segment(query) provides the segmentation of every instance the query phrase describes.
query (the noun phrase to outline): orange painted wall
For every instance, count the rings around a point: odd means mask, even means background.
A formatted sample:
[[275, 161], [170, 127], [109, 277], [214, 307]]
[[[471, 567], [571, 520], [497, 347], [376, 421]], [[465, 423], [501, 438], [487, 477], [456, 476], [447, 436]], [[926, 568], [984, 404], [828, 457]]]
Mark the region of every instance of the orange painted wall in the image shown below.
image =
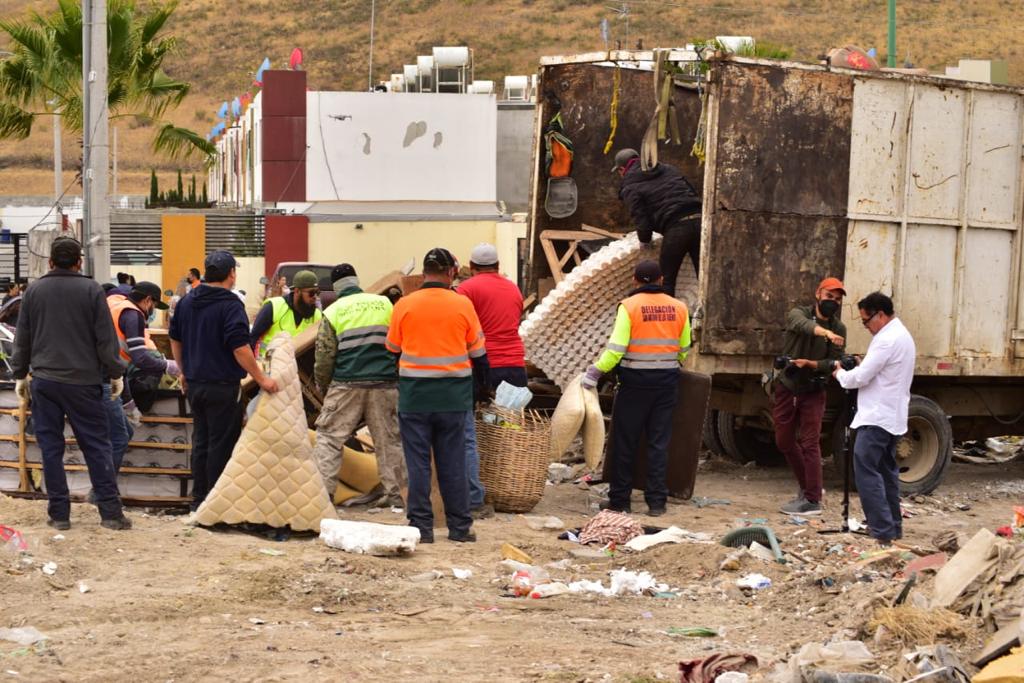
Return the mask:
[[163, 290], [175, 290], [180, 281], [192, 267], [197, 267], [202, 273], [205, 256], [205, 216], [201, 214], [168, 214], [162, 216], [162, 281], [161, 286]]

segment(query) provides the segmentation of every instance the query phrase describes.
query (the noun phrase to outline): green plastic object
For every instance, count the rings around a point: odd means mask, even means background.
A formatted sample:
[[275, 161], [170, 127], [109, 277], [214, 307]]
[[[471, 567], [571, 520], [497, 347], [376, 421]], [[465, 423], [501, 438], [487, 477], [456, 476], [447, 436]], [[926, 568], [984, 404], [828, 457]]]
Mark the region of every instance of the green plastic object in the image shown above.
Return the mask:
[[777, 539], [773, 531], [768, 526], [750, 526], [736, 529], [726, 534], [721, 541], [721, 545], [731, 547], [747, 547], [755, 541], [771, 549], [777, 562], [782, 564], [786, 562]]

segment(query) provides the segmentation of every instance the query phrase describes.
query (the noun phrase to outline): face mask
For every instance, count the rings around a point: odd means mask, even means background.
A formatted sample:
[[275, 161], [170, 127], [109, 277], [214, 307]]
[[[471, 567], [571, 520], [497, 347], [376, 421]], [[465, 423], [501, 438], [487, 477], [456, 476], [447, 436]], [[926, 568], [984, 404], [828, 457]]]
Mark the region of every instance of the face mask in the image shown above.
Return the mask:
[[148, 315], [146, 320], [147, 324], [152, 324], [156, 319], [156, 310], [157, 309], [153, 308]]
[[840, 308], [840, 304], [836, 301], [828, 299], [823, 299], [818, 302], [818, 308], [821, 314], [827, 318], [830, 318], [838, 312]]

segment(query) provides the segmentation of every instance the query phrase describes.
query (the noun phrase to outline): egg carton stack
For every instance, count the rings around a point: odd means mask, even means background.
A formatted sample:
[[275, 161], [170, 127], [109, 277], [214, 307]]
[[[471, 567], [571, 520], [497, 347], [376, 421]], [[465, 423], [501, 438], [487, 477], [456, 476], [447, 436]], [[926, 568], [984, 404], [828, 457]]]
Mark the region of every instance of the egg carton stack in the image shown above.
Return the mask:
[[[661, 243], [661, 236], [655, 236], [654, 249], [644, 249], [633, 232], [599, 250], [568, 274], [540, 303], [521, 324], [519, 332], [525, 346], [526, 357], [563, 390], [573, 378], [584, 371], [602, 352], [614, 323], [618, 303], [633, 289], [632, 275], [636, 264], [645, 259], [657, 260]], [[696, 300], [697, 280], [688, 257], [684, 262], [677, 280], [676, 296], [688, 304]]]

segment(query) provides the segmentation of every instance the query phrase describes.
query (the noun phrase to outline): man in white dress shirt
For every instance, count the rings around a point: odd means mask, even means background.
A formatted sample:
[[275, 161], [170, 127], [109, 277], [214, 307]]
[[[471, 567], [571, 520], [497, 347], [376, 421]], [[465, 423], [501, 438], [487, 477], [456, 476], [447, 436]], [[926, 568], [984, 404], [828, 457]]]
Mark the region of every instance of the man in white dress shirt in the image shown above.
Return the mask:
[[906, 434], [911, 385], [914, 373], [916, 351], [913, 339], [901, 321], [895, 316], [892, 299], [877, 291], [858, 301], [861, 322], [873, 336], [865, 356], [857, 368], [847, 371], [838, 368], [834, 375], [844, 389], [858, 389], [857, 412], [851, 427], [857, 430], [853, 463], [858, 491], [871, 534], [883, 547], [902, 537], [902, 521], [900, 505], [899, 472], [895, 455], [896, 445], [901, 435]]

